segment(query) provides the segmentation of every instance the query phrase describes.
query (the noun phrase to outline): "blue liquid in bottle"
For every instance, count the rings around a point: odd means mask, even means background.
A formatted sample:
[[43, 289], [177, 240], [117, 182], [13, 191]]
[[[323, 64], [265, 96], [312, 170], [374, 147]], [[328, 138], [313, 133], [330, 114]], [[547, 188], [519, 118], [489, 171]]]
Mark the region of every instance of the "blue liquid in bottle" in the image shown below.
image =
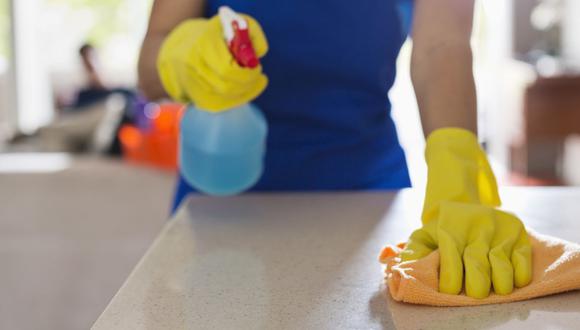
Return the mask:
[[201, 192], [212, 195], [223, 196], [238, 194], [252, 187], [261, 177], [266, 146], [267, 124], [265, 118], [258, 108], [249, 103], [223, 112], [213, 113], [190, 106], [186, 111], [182, 119], [181, 126], [179, 158], [182, 174], [187, 182]]

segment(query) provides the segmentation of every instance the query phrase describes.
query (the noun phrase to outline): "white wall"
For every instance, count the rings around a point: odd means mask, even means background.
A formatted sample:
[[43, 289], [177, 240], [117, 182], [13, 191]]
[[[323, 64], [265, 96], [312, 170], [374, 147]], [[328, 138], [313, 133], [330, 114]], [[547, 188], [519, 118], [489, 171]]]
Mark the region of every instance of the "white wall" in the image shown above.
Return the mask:
[[513, 13], [514, 5], [513, 1], [499, 0], [479, 0], [481, 20], [476, 32], [478, 37], [474, 46], [475, 66], [475, 73], [478, 90], [480, 137], [488, 144], [488, 150], [495, 160], [506, 166], [508, 161], [507, 146], [511, 138], [514, 122], [507, 117], [517, 116], [508, 102], [511, 98], [506, 92], [512, 79], [505, 70], [507, 61], [512, 55], [514, 50], [513, 39]]
[[41, 47], [42, 43], [39, 37], [38, 25], [41, 15], [40, 0], [12, 0], [12, 15], [14, 63], [16, 78], [16, 94], [18, 113], [18, 128], [24, 132], [31, 132], [43, 125], [49, 123], [53, 115], [53, 99], [43, 54], [46, 50]]
[[[14, 83], [12, 67], [9, 54], [6, 53], [7, 57], [0, 56], [0, 147], [4, 141], [9, 138], [16, 129], [17, 125], [17, 121], [14, 91]], [[2, 2], [2, 6], [9, 6], [10, 2]], [[9, 38], [3, 42], [11, 43], [11, 38]], [[3, 24], [7, 22], [0, 22]], [[2, 9], [8, 9], [8, 7]]]
[[562, 41], [563, 47], [563, 56], [568, 65], [580, 71], [580, 0], [564, 0], [565, 4]]
[[[0, 145], [16, 131], [17, 127], [17, 116], [14, 83], [13, 75], [12, 74], [9, 63], [0, 63]], [[1, 58], [0, 61], [4, 61]]]

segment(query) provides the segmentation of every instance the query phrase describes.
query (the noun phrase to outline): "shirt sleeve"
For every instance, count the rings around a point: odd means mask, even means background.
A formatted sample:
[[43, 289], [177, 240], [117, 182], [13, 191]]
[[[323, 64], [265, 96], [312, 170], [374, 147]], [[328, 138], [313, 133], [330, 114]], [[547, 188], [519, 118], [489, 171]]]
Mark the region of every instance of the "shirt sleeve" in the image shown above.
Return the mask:
[[401, 27], [401, 31], [406, 38], [411, 33], [411, 29], [413, 20], [414, 4], [414, 0], [397, 0], [397, 8], [399, 16]]

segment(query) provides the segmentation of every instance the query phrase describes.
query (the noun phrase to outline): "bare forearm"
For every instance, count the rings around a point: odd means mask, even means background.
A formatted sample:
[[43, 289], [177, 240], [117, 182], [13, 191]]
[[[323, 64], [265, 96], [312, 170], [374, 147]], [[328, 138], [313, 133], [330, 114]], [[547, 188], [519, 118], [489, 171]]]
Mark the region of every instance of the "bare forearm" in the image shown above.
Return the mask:
[[158, 34], [156, 35], [148, 35], [143, 43], [139, 61], [138, 71], [139, 73], [139, 87], [148, 99], [153, 100], [159, 99], [167, 97], [167, 95], [162, 85], [157, 71], [157, 67], [156, 63], [159, 50], [166, 36], [162, 34]]
[[458, 44], [456, 45], [442, 45], [437, 48], [428, 50], [414, 50], [412, 58], [412, 78], [420, 111], [424, 133], [426, 137], [434, 130], [445, 127], [455, 127], [464, 128], [477, 133], [477, 105], [475, 87], [472, 69], [472, 57], [471, 50], [468, 44]]
[[141, 50], [138, 68], [139, 78], [139, 87], [146, 97], [152, 100], [168, 97], [161, 83], [157, 70], [157, 58], [161, 47], [165, 39], [176, 26], [187, 19], [203, 16], [205, 10], [206, 0], [155, 0], [153, 4], [148, 30]]
[[474, 0], [416, 0], [416, 8], [413, 27], [413, 46], [411, 74], [420, 110], [423, 129], [426, 136], [436, 129], [447, 127], [455, 127], [464, 128], [476, 133], [477, 129], [477, 105], [475, 87], [472, 66], [472, 55], [470, 43], [473, 19]]

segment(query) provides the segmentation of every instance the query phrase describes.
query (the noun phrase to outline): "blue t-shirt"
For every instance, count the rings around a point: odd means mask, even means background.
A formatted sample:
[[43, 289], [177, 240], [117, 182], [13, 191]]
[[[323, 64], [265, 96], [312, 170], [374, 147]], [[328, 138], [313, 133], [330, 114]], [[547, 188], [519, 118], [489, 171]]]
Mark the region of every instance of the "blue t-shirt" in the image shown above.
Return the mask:
[[[387, 95], [394, 82], [397, 57], [410, 25], [411, 0], [368, 0], [355, 2], [346, 0], [301, 0], [283, 1], [261, 0], [208, 0], [207, 17], [214, 16], [221, 5], [227, 5], [236, 11], [253, 16], [262, 26], [270, 46], [268, 54], [262, 59], [263, 70], [270, 80], [266, 91], [253, 102], [263, 111], [269, 126], [265, 164], [263, 175], [252, 191], [380, 190], [408, 187], [410, 182], [404, 153], [399, 143], [395, 127], [390, 115], [391, 106]], [[192, 189], [181, 177], [174, 202], [174, 209]]]

